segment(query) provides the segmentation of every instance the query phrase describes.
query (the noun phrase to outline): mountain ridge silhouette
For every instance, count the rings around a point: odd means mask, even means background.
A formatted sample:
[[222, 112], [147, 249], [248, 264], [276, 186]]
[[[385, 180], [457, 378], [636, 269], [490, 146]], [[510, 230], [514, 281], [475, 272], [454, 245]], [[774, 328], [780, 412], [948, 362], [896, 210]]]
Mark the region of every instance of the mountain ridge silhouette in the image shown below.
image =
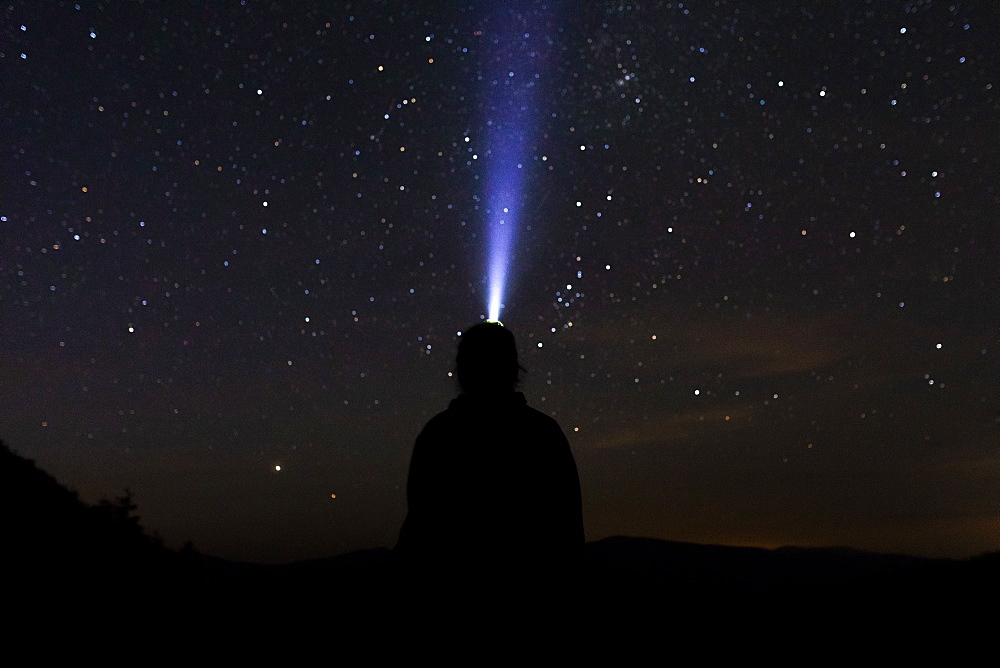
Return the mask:
[[[386, 548], [360, 550], [329, 557], [282, 564], [262, 564], [233, 561], [198, 553], [190, 544], [180, 551], [169, 550], [142, 529], [129, 493], [114, 501], [90, 506], [47, 473], [0, 443], [0, 511], [6, 544], [2, 563], [12, 597], [39, 600], [100, 600], [150, 604], [164, 614], [203, 607], [275, 614], [276, 610], [321, 608], [329, 597], [345, 606], [366, 609], [405, 596], [406, 585], [393, 570], [392, 552]], [[640, 537], [614, 536], [587, 543], [572, 598], [628, 606], [638, 600], [669, 600], [677, 611], [706, 606], [752, 605], [771, 610], [807, 609], [832, 614], [872, 602], [903, 611], [909, 607], [953, 609], [969, 600], [1000, 593], [1000, 553], [990, 553], [964, 561], [867, 552], [847, 547], [807, 548], [788, 546], [773, 549], [692, 543]]]

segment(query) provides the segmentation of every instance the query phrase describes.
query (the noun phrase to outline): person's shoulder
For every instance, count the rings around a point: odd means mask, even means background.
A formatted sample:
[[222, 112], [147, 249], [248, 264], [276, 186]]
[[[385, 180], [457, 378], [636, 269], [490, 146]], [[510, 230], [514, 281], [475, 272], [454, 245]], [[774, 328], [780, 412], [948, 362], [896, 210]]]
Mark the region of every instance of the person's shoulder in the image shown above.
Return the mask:
[[562, 433], [562, 429], [556, 420], [552, 417], [539, 410], [527, 405], [523, 407], [524, 419], [541, 429], [553, 430]]
[[454, 412], [449, 409], [446, 409], [433, 416], [425, 425], [423, 429], [424, 432], [437, 430], [443, 428], [448, 424], [455, 420]]

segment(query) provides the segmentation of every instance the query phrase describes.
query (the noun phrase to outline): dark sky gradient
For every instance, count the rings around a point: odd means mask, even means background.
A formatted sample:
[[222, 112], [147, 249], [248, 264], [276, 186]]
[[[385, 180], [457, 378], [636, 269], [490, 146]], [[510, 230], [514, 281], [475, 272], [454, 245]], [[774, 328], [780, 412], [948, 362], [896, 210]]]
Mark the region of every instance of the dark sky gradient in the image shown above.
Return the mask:
[[523, 177], [525, 197], [503, 320], [519, 338], [529, 403], [555, 417], [567, 433], [580, 469], [588, 540], [615, 534], [746, 545], [833, 545], [934, 556], [964, 556], [1000, 548], [1000, 280], [997, 5], [984, 2], [856, 2], [514, 3], [498, 11], [488, 4], [489, 3], [13, 2], [4, 6], [0, 43], [0, 437], [91, 501], [132, 489], [145, 523], [175, 547], [190, 539], [205, 553], [257, 561], [286, 561], [392, 544], [405, 513], [405, 480], [410, 450], [418, 429], [456, 393], [450, 373], [458, 332], [485, 316], [485, 199], [493, 151], [486, 125], [498, 58], [522, 47], [498, 41], [521, 24], [531, 30], [534, 114]]

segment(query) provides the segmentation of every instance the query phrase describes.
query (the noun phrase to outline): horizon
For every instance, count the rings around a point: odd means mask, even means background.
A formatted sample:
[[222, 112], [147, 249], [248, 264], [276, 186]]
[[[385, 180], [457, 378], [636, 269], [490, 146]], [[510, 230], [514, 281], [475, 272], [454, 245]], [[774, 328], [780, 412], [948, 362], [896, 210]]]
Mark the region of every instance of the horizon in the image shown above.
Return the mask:
[[[825, 545], [805, 547], [797, 545], [780, 544], [776, 545], [709, 543], [617, 534], [586, 541], [587, 544], [603, 543], [608, 541], [647, 542], [708, 548], [763, 550], [768, 552], [808, 550], [825, 551], [837, 553], [849, 552], [875, 556], [881, 556], [951, 561], [972, 559], [1000, 553], [996, 551], [985, 552], [965, 558], [943, 557], [930, 557], [888, 552], [867, 551], [844, 545]], [[376, 546], [359, 548], [341, 553], [290, 561], [265, 562], [239, 560], [205, 552], [189, 541], [185, 541], [181, 546], [162, 545], [167, 548], [176, 552], [188, 549], [205, 557], [238, 563], [265, 566], [291, 565], [314, 561], [325, 561], [349, 555], [368, 552], [392, 552], [392, 546]], [[23, 459], [44, 475], [50, 477], [58, 487], [71, 493], [81, 502], [92, 508], [99, 504], [88, 502], [81, 497], [78, 491], [67, 487], [43, 469], [39, 468], [33, 460], [24, 458], [6, 443], [0, 442], [0, 444], [16, 457]], [[144, 526], [140, 508], [134, 505], [128, 515], [136, 519], [144, 535], [153, 539], [155, 545], [160, 543], [162, 536]], [[105, 497], [100, 500], [100, 504], [107, 503], [116, 504], [126, 497], [129, 503], [135, 502], [130, 490], [124, 490], [125, 497], [113, 499]]]

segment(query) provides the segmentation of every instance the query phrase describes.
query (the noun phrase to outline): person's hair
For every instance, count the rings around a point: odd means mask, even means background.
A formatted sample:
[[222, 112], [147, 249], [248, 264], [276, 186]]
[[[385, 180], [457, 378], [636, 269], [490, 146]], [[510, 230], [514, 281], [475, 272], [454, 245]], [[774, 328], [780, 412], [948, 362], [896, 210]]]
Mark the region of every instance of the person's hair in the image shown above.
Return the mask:
[[521, 380], [520, 373], [525, 370], [519, 365], [515, 339], [513, 334], [503, 326], [497, 323], [486, 322], [475, 325], [464, 332], [460, 338], [456, 362], [457, 377], [459, 388], [465, 393], [497, 392], [512, 391], [516, 389]]

